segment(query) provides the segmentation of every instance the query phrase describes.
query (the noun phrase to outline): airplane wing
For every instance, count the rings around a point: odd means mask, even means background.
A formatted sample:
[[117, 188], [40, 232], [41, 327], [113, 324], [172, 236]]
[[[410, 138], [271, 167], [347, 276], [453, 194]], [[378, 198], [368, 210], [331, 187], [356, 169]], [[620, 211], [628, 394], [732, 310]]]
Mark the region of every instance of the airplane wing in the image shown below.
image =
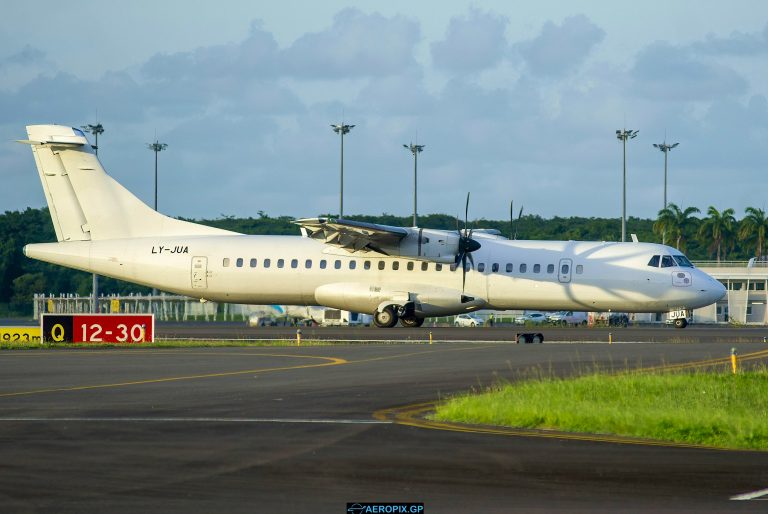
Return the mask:
[[339, 247], [352, 253], [359, 251], [372, 251], [386, 255], [390, 255], [384, 248], [397, 248], [400, 243], [410, 232], [404, 228], [341, 219], [325, 218], [303, 218], [293, 222], [300, 226], [308, 237], [321, 240], [327, 244]]

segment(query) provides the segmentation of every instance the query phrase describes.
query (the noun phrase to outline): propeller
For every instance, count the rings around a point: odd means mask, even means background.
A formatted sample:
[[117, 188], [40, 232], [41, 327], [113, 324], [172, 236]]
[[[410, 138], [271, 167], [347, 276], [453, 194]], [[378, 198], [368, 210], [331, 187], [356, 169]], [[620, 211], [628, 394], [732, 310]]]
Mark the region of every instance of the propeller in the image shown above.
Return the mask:
[[472, 235], [473, 229], [468, 229], [468, 213], [470, 193], [468, 192], [465, 209], [465, 220], [463, 230], [459, 228], [459, 220], [457, 216], [457, 232], [459, 236], [458, 248], [458, 252], [455, 259], [455, 265], [461, 263], [462, 269], [462, 302], [472, 301], [464, 295], [466, 280], [466, 273], [468, 268], [467, 261], [469, 261], [469, 266], [474, 270], [474, 261], [471, 253], [477, 250], [481, 247], [480, 243], [472, 239]]

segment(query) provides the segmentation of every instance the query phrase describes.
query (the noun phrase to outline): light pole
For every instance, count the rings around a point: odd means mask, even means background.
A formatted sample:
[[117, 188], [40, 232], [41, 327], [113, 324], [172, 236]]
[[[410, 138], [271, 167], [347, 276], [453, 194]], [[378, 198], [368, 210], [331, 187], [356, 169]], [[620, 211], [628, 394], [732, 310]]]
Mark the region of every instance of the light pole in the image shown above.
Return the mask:
[[668, 145], [664, 142], [660, 144], [653, 144], [653, 146], [657, 148], [664, 153], [664, 195], [663, 197], [664, 201], [663, 208], [666, 208], [668, 204], [667, 199], [667, 173], [668, 155], [669, 151], [673, 149], [679, 145], [679, 143], [675, 143], [671, 145]]
[[423, 151], [425, 145], [417, 145], [410, 143], [409, 145], [403, 144], [403, 147], [409, 150], [413, 154], [414, 158], [414, 199], [413, 222], [413, 227], [417, 227], [417, 168], [418, 154]]
[[623, 142], [623, 195], [622, 208], [621, 241], [626, 242], [626, 145], [627, 139], [634, 139], [637, 135], [639, 131], [637, 130], [628, 130], [625, 129], [621, 130], [616, 130], [616, 137]]
[[[86, 132], [92, 133], [95, 137], [95, 143], [93, 146], [96, 156], [98, 157], [98, 135], [104, 132], [104, 127], [99, 123], [94, 124], [87, 124], [80, 127]], [[92, 276], [92, 307], [91, 312], [95, 313], [99, 312], [98, 304], [99, 284], [99, 277], [95, 272]]]
[[147, 144], [147, 147], [155, 153], [154, 183], [154, 210], [157, 211], [158, 209], [158, 200], [157, 202], [158, 194], [158, 153], [166, 149], [168, 145], [164, 143], [159, 143], [156, 139], [155, 143]]
[[344, 135], [350, 132], [351, 129], [355, 127], [355, 125], [350, 125], [342, 123], [340, 124], [332, 124], [330, 125], [335, 133], [340, 134], [341, 141], [340, 160], [340, 200], [339, 219], [343, 218], [343, 204], [344, 182]]

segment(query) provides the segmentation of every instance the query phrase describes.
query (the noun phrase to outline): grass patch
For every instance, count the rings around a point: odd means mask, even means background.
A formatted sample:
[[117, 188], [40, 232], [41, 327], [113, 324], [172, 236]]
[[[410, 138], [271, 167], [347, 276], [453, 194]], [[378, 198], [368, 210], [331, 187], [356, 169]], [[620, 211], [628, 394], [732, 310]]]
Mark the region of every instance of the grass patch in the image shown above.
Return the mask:
[[610, 434], [735, 449], [768, 449], [768, 367], [735, 374], [722, 372], [664, 373], [637, 373], [610, 375], [597, 373], [571, 379], [543, 378], [496, 386], [481, 394], [469, 394], [448, 399], [439, 405], [432, 419], [443, 421], [588, 433]]

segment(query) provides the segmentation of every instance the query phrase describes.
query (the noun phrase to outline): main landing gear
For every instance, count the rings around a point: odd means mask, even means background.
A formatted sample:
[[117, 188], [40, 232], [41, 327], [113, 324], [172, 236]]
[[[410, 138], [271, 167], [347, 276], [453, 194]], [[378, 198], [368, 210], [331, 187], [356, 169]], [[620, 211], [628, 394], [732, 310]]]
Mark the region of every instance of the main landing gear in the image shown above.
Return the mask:
[[425, 318], [417, 316], [407, 311], [401, 314], [397, 305], [390, 305], [375, 313], [374, 314], [373, 319], [374, 325], [380, 328], [391, 328], [395, 326], [399, 319], [401, 326], [409, 328], [415, 328], [420, 327], [423, 325]]

